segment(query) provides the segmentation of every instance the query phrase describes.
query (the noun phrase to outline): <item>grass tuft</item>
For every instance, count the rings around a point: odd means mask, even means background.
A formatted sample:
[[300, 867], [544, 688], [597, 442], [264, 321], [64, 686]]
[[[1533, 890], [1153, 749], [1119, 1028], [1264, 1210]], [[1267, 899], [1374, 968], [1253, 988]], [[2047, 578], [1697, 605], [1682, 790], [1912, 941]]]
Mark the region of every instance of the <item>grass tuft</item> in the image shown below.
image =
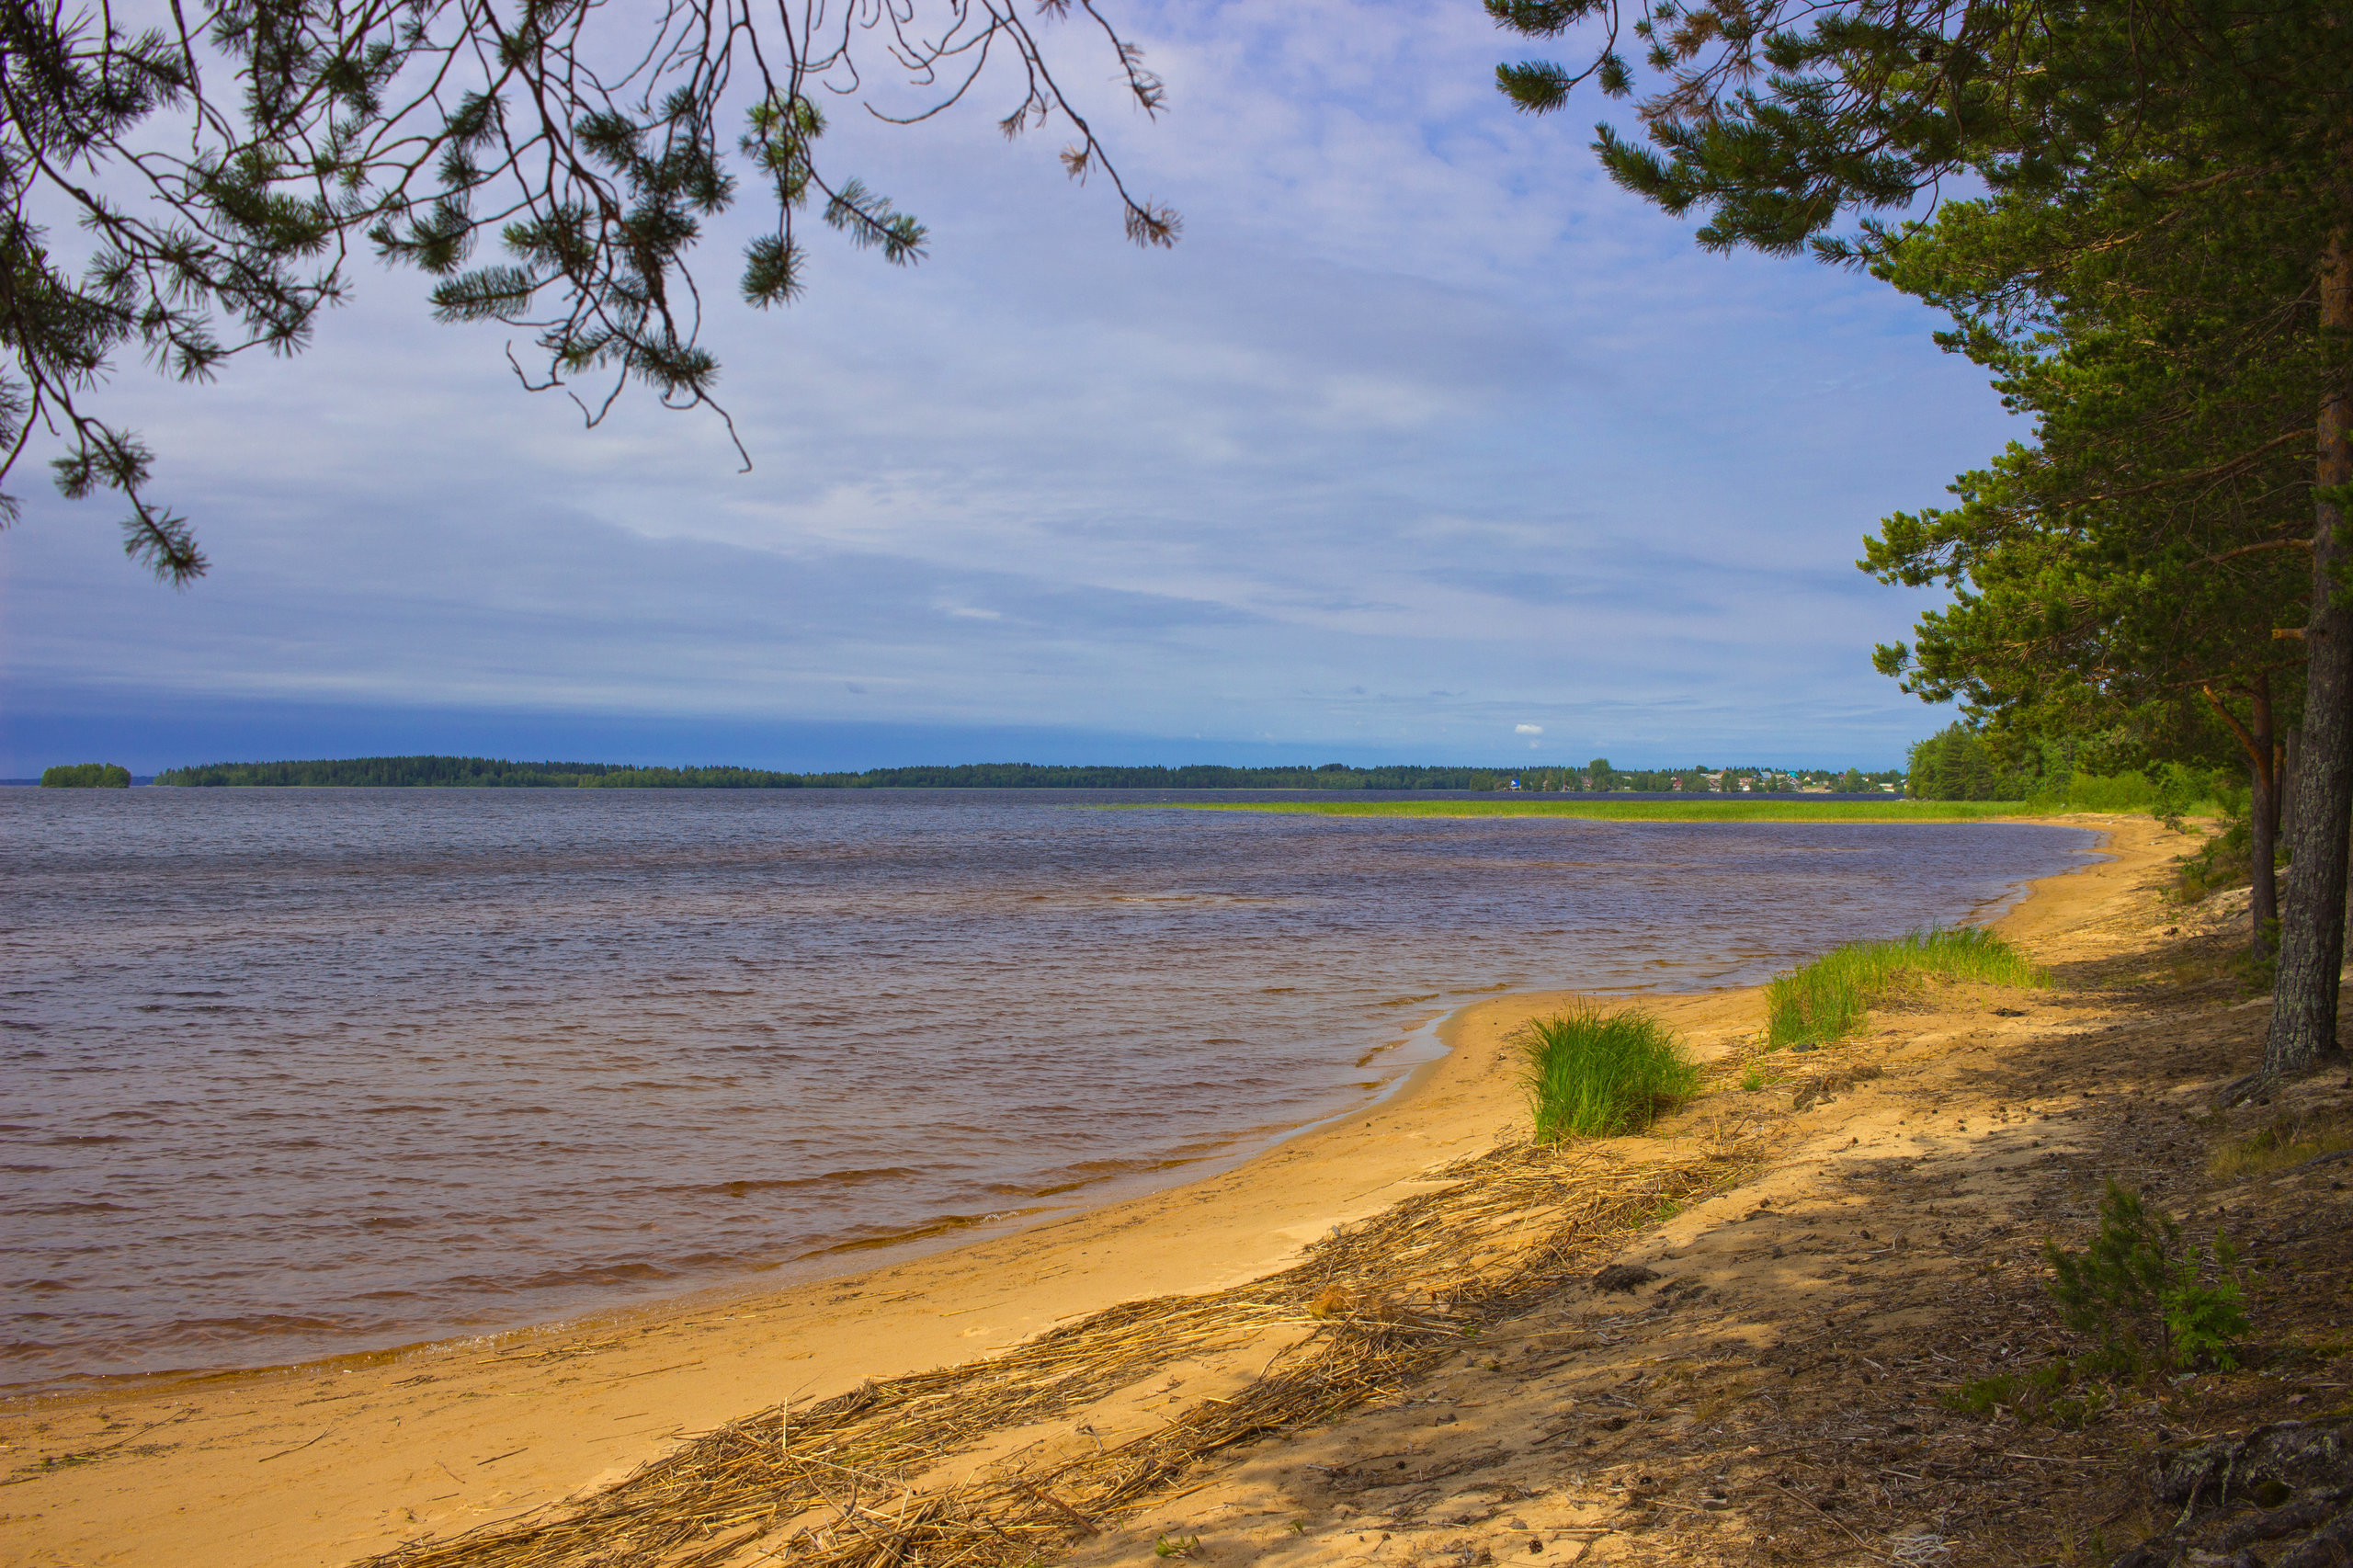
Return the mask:
[[1544, 1019], [1531, 1020], [1527, 1028], [1525, 1079], [1540, 1142], [1555, 1142], [1573, 1137], [1604, 1137], [1641, 1131], [1650, 1125], [1661, 1109], [1692, 1096], [1699, 1085], [1699, 1072], [1661, 1022], [1636, 1009], [1609, 1013], [1588, 1007]]
[[2279, 1119], [2272, 1125], [2223, 1142], [2209, 1159], [2209, 1175], [2223, 1180], [2239, 1180], [2268, 1175], [2304, 1164], [2311, 1159], [2353, 1148], [2353, 1130], [2334, 1123], [2310, 1120], [2301, 1115]]
[[1982, 928], [1927, 928], [1893, 939], [1849, 943], [1769, 982], [1768, 1048], [1829, 1044], [1861, 1030], [1869, 1006], [1916, 976], [1933, 973], [1959, 980], [2022, 987], [2046, 985], [2049, 977], [2006, 942]]
[[2046, 1365], [2030, 1373], [2000, 1373], [1940, 1391], [1935, 1397], [1946, 1409], [1987, 1421], [2006, 1411], [2028, 1426], [2039, 1423], [2079, 1430], [2099, 1411], [2117, 1403], [2114, 1392], [2096, 1385], [2081, 1387], [2075, 1394], [2064, 1392], [2076, 1385], [2075, 1368], [2063, 1360]]

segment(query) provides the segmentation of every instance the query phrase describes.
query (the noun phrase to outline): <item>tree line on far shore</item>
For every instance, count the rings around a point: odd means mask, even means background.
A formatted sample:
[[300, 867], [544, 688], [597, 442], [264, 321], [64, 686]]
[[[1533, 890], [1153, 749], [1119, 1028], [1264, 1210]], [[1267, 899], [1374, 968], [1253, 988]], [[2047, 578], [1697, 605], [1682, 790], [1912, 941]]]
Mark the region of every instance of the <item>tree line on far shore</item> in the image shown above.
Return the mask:
[[1619, 770], [1601, 758], [1578, 769], [1517, 770], [1468, 767], [1311, 765], [1264, 767], [1065, 766], [1015, 763], [903, 767], [833, 772], [794, 772], [727, 767], [642, 767], [617, 764], [421, 756], [207, 765], [169, 769], [154, 776], [158, 786], [780, 789], [973, 788], [993, 789], [1492, 790], [1523, 790], [1611, 792], [1795, 790], [1807, 785], [1864, 792], [1899, 785], [1902, 773], [1760, 768]]

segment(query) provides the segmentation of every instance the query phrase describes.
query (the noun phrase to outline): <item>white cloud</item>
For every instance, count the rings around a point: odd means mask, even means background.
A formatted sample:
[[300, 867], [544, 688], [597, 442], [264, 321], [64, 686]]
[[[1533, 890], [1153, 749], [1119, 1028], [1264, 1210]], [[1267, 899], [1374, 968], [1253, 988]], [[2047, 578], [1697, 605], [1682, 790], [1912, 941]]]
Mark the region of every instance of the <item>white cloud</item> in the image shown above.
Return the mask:
[[1542, 725], [1522, 722], [1516, 725], [1514, 731], [1515, 734], [1532, 736], [1540, 735], [1544, 733]]

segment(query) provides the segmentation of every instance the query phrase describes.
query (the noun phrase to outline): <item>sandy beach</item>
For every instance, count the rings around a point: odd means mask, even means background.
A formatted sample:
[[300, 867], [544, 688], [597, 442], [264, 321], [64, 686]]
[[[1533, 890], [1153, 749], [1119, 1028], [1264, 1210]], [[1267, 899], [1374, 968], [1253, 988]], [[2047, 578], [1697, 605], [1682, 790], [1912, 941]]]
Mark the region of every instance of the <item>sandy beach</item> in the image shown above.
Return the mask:
[[[871, 1382], [979, 1359], [1125, 1301], [1222, 1291], [1294, 1265], [1315, 1241], [1449, 1185], [1431, 1174], [1526, 1133], [1510, 1034], [1563, 997], [1515, 993], [1461, 1009], [1443, 1026], [1449, 1053], [1378, 1106], [1297, 1137], [1222, 1175], [1020, 1232], [776, 1293], [731, 1293], [541, 1329], [287, 1369], [125, 1381], [89, 1392], [17, 1400], [0, 1409], [0, 1561], [36, 1566], [175, 1562], [258, 1568], [325, 1568], [593, 1496], [697, 1436], [789, 1400], [796, 1411]], [[2040, 882], [1999, 927], [2042, 962], [2148, 943], [2148, 925], [2119, 920], [2186, 840], [2141, 819], [2071, 819], [2107, 834], [2107, 858]], [[1628, 1248], [1653, 1262], [1692, 1246], [1802, 1158], [1825, 1111], [1725, 1092], [1703, 1098], [1654, 1138], [1613, 1141], [1629, 1167], [1726, 1140], [1726, 1106], [1740, 1101], [1747, 1186], [1686, 1209]], [[1296, 1323], [1207, 1358], [958, 1460], [966, 1475], [1011, 1452], [1103, 1445], [1239, 1388], [1313, 1326]], [[1655, 1008], [1706, 1062], [1744, 1051], [1762, 1018], [1754, 991], [1661, 999]], [[1108, 1561], [1151, 1549], [1172, 1525], [1145, 1506], [1132, 1526], [1089, 1519], [1080, 1552]], [[2081, 1026], [2097, 1006], [2060, 996], [2030, 1017], [1973, 1021], [1989, 1039]], [[1904, 1020], [1914, 1052], [1930, 1057], [1956, 1048], [1950, 1020]], [[1302, 1526], [1284, 1537], [1305, 1551], [1316, 1531]]]

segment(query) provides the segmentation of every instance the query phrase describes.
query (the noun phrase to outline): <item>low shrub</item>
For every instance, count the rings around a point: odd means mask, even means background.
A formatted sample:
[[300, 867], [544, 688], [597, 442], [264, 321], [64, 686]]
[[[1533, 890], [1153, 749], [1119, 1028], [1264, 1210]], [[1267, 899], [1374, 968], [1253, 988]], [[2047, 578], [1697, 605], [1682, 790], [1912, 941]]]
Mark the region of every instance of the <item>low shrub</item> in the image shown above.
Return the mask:
[[[2170, 897], [2184, 904], [2197, 904], [2215, 892], [2247, 885], [2252, 881], [2253, 853], [2250, 793], [2246, 786], [2226, 778], [2211, 792], [2221, 824], [2196, 850], [2179, 859]], [[2274, 846], [2275, 865], [2285, 865], [2286, 848], [2284, 841]]]
[[1524, 1035], [1525, 1083], [1534, 1117], [1537, 1140], [1545, 1142], [1638, 1132], [1648, 1127], [1661, 1110], [1689, 1097], [1698, 1089], [1699, 1072], [1663, 1024], [1635, 1008], [1608, 1014], [1596, 1008], [1582, 1008], [1552, 1017], [1529, 1021]]
[[2045, 778], [2028, 801], [2034, 810], [2062, 812], [2146, 812], [2177, 826], [2183, 816], [2211, 814], [2226, 811], [2233, 782], [2228, 769], [2209, 769], [2167, 763], [2151, 774], [2130, 770], [2111, 775], [2072, 771]]
[[2157, 807], [2161, 798], [2156, 785], [2141, 772], [2129, 772], [2105, 777], [2090, 774], [2076, 774], [2068, 780], [2063, 799], [2065, 809], [2075, 811], [2146, 812]]
[[2218, 1229], [2211, 1260], [2194, 1244], [2185, 1244], [2179, 1224], [2110, 1178], [2099, 1207], [2100, 1230], [2080, 1254], [2045, 1241], [2044, 1256], [2052, 1272], [2046, 1286], [2069, 1327], [2097, 1339], [2094, 1349], [2033, 1369], [2004, 1371], [1939, 1391], [1935, 1398], [1949, 1410], [1984, 1420], [2006, 1414], [2024, 1424], [2079, 1428], [2124, 1403], [2119, 1383], [2203, 1365], [2227, 1371], [2236, 1368], [2238, 1344], [2251, 1331], [2236, 1267], [2239, 1253]]
[[1973, 927], [1927, 928], [1894, 939], [1849, 943], [1771, 981], [1768, 986], [1768, 1048], [1827, 1044], [1860, 1031], [1870, 1006], [1919, 975], [1937, 974], [1955, 979], [2020, 987], [2047, 984], [2047, 976], [2015, 949], [1990, 932]]

